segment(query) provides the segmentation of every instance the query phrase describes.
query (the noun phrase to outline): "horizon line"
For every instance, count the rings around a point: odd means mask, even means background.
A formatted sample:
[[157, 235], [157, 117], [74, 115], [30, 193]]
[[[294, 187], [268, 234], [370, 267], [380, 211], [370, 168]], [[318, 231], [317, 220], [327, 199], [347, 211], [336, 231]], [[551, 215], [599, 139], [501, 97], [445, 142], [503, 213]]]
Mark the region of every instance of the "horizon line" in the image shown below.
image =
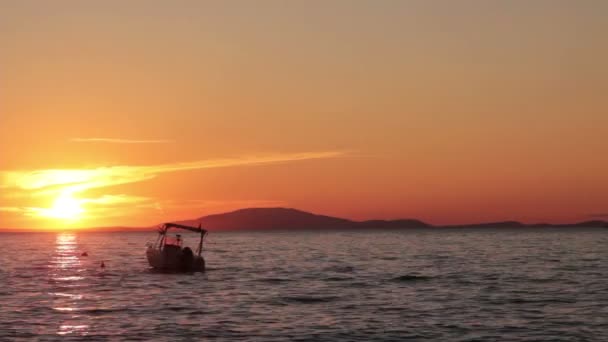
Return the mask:
[[[561, 228], [573, 228], [581, 224], [595, 222], [600, 224], [600, 228], [604, 227], [608, 229], [608, 221], [599, 219], [579, 220], [575, 220], [568, 222], [550, 223], [541, 221], [537, 222], [522, 221], [515, 219], [511, 219], [491, 221], [483, 221], [460, 224], [433, 224], [423, 220], [411, 217], [407, 218], [387, 219], [370, 219], [358, 220], [329, 215], [315, 213], [295, 208], [287, 207], [245, 207], [229, 211], [210, 214], [192, 219], [178, 219], [166, 221], [148, 226], [90, 226], [66, 228], [65, 227], [55, 228], [0, 228], [0, 233], [24, 233], [28, 232], [37, 233], [47, 232], [52, 233], [56, 233], [60, 230], [68, 231], [91, 232], [116, 232], [152, 230], [157, 226], [167, 222], [199, 221], [210, 216], [226, 215], [245, 210], [260, 210], [258, 209], [275, 210], [280, 209], [297, 211], [313, 215], [344, 220], [356, 224], [376, 221], [385, 222], [410, 221], [417, 221], [425, 225], [424, 227], [385, 228], [363, 227], [341, 228], [322, 227], [318, 228], [311, 227], [306, 229], [285, 227], [281, 229], [272, 228], [264, 229], [250, 229], [246, 228], [236, 229], [211, 229], [215, 232], [228, 231], [250, 231], [273, 230], [289, 230], [298, 231], [311, 230], [315, 231], [324, 230], [352, 230], [356, 229], [360, 230], [421, 229], [446, 228], [473, 228], [481, 226], [491, 226], [489, 228]], [[491, 227], [492, 224], [512, 224], [511, 226], [495, 227]]]

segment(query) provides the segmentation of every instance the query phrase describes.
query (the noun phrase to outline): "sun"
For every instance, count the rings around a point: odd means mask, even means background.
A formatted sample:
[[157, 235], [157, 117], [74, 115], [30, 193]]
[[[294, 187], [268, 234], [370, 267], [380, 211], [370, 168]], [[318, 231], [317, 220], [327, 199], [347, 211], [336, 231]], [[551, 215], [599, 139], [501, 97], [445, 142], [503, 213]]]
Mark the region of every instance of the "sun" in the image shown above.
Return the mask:
[[84, 212], [84, 210], [79, 199], [73, 197], [71, 192], [62, 192], [54, 201], [52, 207], [44, 211], [44, 216], [52, 218], [62, 219], [67, 220], [76, 220], [80, 218]]

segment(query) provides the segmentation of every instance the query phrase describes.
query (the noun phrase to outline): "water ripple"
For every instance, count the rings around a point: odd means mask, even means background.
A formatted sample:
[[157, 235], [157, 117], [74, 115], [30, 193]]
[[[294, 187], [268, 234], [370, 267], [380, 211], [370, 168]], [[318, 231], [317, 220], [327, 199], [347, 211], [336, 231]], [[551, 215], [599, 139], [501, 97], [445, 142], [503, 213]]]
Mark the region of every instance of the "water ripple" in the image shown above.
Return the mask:
[[[204, 274], [164, 274], [150, 271], [144, 257], [145, 242], [154, 237], [154, 233], [1, 234], [5, 249], [0, 259], [0, 340], [36, 339], [43, 340], [158, 340], [163, 341], [211, 339], [221, 341], [247, 340], [260, 341], [393, 341], [397, 340], [438, 341], [608, 341], [608, 265], [607, 230], [513, 231], [487, 230], [341, 232], [255, 233], [213, 234], [214, 246], [205, 253], [210, 270]], [[106, 269], [98, 267], [103, 259]], [[89, 257], [80, 255], [85, 249]]]

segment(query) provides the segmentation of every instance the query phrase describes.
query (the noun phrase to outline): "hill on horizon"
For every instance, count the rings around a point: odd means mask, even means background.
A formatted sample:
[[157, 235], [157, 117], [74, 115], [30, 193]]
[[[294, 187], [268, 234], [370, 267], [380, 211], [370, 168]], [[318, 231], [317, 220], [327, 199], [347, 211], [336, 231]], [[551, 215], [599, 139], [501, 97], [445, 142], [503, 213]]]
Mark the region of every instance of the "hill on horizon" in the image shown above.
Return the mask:
[[432, 226], [419, 220], [398, 220], [388, 221], [382, 220], [356, 221], [324, 215], [320, 215], [291, 208], [278, 208], [247, 208], [225, 213], [203, 216], [196, 219], [179, 221], [177, 223], [196, 226], [200, 223], [205, 229], [212, 230], [279, 230], [283, 229], [290, 230], [301, 230], [346, 229], [385, 228], [424, 228]]
[[176, 223], [195, 226], [201, 224], [203, 228], [211, 231], [232, 230], [317, 230], [340, 229], [403, 229], [426, 228], [560, 228], [595, 227], [608, 228], [608, 221], [594, 220], [572, 223], [560, 223], [556, 224], [542, 223], [527, 224], [517, 221], [508, 221], [488, 222], [454, 225], [434, 225], [415, 219], [379, 220], [372, 220], [358, 221], [324, 215], [320, 215], [292, 208], [274, 207], [276, 208], [246, 208], [224, 213], [204, 216], [195, 219], [176, 221]]
[[[593, 220], [573, 223], [557, 224], [540, 223], [528, 224], [517, 221], [488, 222], [454, 225], [434, 225], [415, 219], [379, 220], [372, 220], [358, 221], [324, 215], [320, 215], [292, 208], [274, 207], [276, 208], [246, 208], [224, 213], [208, 215], [193, 219], [170, 221], [176, 223], [193, 226], [203, 225], [201, 226], [210, 231], [263, 230], [350, 230], [373, 229], [406, 229], [439, 228], [453, 229], [462, 228], [581, 228], [585, 227], [608, 228], [608, 222], [600, 220]], [[155, 229], [156, 225], [144, 227], [128, 227], [122, 226], [82, 228], [82, 231], [150, 231]], [[10, 229], [0, 228], [0, 232], [12, 232], [37, 231], [33, 230]]]

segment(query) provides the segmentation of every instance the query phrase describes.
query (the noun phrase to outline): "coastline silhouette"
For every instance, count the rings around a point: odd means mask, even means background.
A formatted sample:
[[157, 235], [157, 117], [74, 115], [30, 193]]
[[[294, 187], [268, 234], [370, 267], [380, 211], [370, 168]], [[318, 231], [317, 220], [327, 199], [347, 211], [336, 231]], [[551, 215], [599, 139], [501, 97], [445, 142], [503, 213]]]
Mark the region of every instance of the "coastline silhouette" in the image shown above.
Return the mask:
[[[460, 229], [464, 228], [521, 229], [544, 228], [608, 228], [608, 222], [601, 220], [592, 220], [570, 223], [524, 223], [517, 221], [503, 221], [450, 225], [435, 225], [416, 219], [376, 220], [370, 220], [358, 221], [313, 213], [291, 208], [277, 207], [273, 208], [246, 208], [224, 213], [208, 215], [193, 219], [179, 220], [173, 222], [185, 225], [201, 226], [210, 231], [264, 231], [283, 230], [287, 231], [310, 230], [318, 231], [331, 230], [388, 230], [425, 229]], [[138, 227], [131, 227], [115, 226], [113, 227], [100, 227], [86, 228], [87, 231], [149, 231], [154, 229], [158, 226]]]

